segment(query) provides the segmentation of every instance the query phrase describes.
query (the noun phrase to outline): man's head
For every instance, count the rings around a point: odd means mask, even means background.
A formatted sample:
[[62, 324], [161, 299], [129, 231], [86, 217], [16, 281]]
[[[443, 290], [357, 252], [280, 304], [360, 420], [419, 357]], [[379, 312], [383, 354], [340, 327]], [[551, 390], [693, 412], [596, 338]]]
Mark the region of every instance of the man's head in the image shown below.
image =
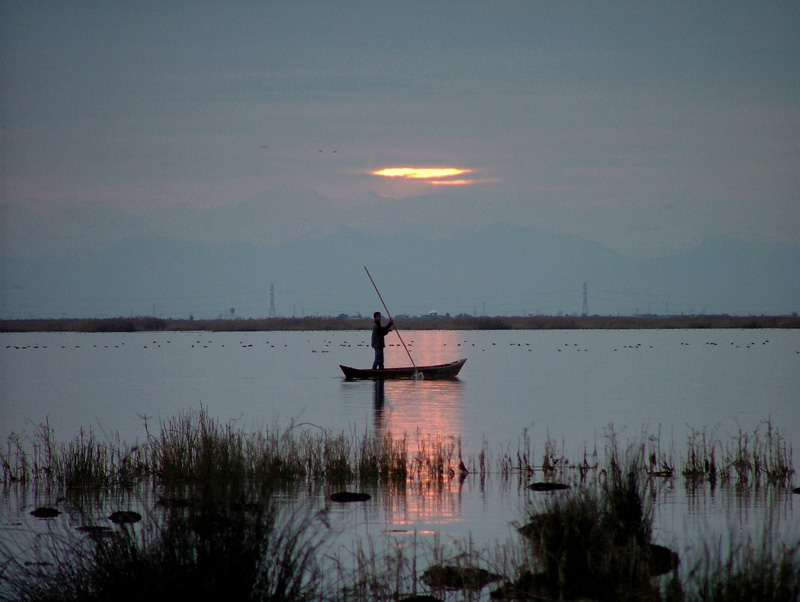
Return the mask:
[[377, 310], [373, 315], [373, 317], [376, 322], [380, 322], [380, 321], [382, 317], [381, 312], [377, 312]]

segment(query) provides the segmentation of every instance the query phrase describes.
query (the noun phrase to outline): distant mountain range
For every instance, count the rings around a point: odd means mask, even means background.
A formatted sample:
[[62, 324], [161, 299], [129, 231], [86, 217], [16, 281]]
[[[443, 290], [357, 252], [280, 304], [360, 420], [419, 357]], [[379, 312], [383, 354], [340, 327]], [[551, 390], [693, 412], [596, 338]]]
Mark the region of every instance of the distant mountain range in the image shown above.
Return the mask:
[[789, 314], [800, 310], [800, 249], [752, 244], [733, 239], [712, 239], [687, 252], [654, 259], [629, 257], [587, 240], [507, 225], [499, 225], [478, 229], [464, 229], [439, 238], [402, 231], [384, 236], [348, 228], [271, 247], [252, 244], [221, 245], [169, 238], [130, 238], [99, 252], [53, 260], [0, 258], [3, 268], [1, 318], [102, 317], [124, 315], [201, 318], [281, 316], [367, 314], [382, 307], [363, 268], [367, 266], [393, 314], [423, 315], [430, 312], [477, 315], [578, 314], [584, 311], [584, 282], [588, 313], [604, 315], [707, 313], [752, 314]]

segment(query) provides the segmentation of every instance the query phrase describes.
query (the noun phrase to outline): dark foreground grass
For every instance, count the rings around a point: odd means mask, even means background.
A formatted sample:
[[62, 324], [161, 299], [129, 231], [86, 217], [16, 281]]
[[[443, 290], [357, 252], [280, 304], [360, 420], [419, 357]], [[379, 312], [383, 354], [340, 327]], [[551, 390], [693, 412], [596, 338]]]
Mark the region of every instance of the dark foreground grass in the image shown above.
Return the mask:
[[518, 537], [491, 550], [475, 550], [469, 541], [451, 545], [365, 545], [346, 554], [329, 546], [333, 533], [326, 514], [307, 507], [292, 510], [268, 490], [220, 484], [220, 474], [211, 482], [182, 489], [183, 498], [171, 497], [137, 524], [81, 531], [54, 528], [47, 533], [31, 536], [24, 554], [0, 546], [0, 599], [27, 601], [146, 601], [207, 599], [278, 601], [339, 600], [343, 601], [448, 600], [570, 600], [680, 602], [725, 602], [732, 601], [797, 602], [800, 592], [800, 545], [776, 547], [766, 538], [758, 542], [706, 546], [700, 560], [692, 566], [681, 566], [677, 555], [652, 541], [652, 506], [633, 464], [613, 463], [604, 467], [610, 477], [598, 487], [584, 487], [553, 495], [532, 510]]
[[780, 546], [776, 551], [771, 544], [769, 536], [765, 536], [760, 542], [733, 542], [727, 550], [706, 548], [704, 558], [693, 567], [684, 585], [674, 584], [669, 592], [668, 602], [743, 602], [748, 601], [771, 602], [795, 602], [800, 599], [800, 543], [790, 546]]
[[[363, 484], [404, 488], [410, 483], [436, 483], [464, 477], [463, 470], [491, 473], [493, 464], [482, 450], [479, 461], [462, 458], [457, 438], [359, 437], [353, 434], [333, 435], [309, 424], [246, 435], [200, 411], [180, 415], [163, 423], [159, 433], [148, 433], [147, 442], [129, 447], [118, 442], [102, 443], [86, 432], [67, 445], [57, 445], [46, 425], [34, 438], [35, 451], [28, 457], [22, 439], [12, 436], [2, 457], [5, 487], [46, 485], [66, 494], [72, 521], [88, 527], [81, 530], [54, 527], [0, 546], [0, 600], [169, 600], [207, 597], [240, 600], [396, 600], [413, 595], [428, 595], [445, 600], [486, 598], [546, 600], [575, 599], [671, 602], [762, 600], [798, 601], [800, 589], [800, 543], [781, 547], [768, 540], [731, 545], [727, 551], [709, 542], [693, 566], [653, 539], [652, 479], [688, 478], [663, 467], [675, 461], [651, 438], [622, 452], [612, 431], [608, 434], [604, 462], [591, 453], [579, 463], [566, 463], [551, 440], [545, 445], [542, 466], [534, 467], [529, 438], [524, 434], [516, 453], [503, 453], [494, 463], [497, 476], [514, 473], [525, 479], [538, 470], [550, 481], [559, 476], [571, 478], [572, 488], [544, 496], [526, 518], [518, 537], [489, 551], [477, 551], [466, 541], [457, 555], [434, 543], [433, 549], [395, 545], [353, 549], [349, 559], [327, 547], [333, 534], [325, 513], [282, 501], [274, 494], [285, 482]], [[136, 487], [160, 492], [159, 503], [147, 505], [141, 523], [101, 526], [91, 517], [92, 498], [112, 489], [135, 497]], [[758, 428], [760, 435], [740, 434], [729, 452], [716, 443], [704, 446], [730, 461], [762, 465], [782, 439], [768, 422]], [[749, 469], [747, 483], [776, 486], [780, 484]], [[780, 453], [787, 473], [791, 475], [791, 454]]]
[[533, 513], [528, 523], [520, 527], [520, 532], [530, 543], [532, 556], [539, 570], [527, 574], [508, 588], [513, 595], [530, 597], [543, 596], [552, 599], [571, 599], [583, 597], [600, 600], [658, 600], [660, 595], [653, 577], [677, 568], [677, 556], [665, 548], [655, 545], [652, 539], [652, 500], [648, 497], [637, 459], [622, 462], [612, 439], [608, 465], [597, 488], [583, 488], [571, 495], [550, 497]]
[[206, 487], [194, 491], [192, 496], [198, 503], [186, 506], [168, 508], [163, 517], [148, 516], [142, 526], [123, 525], [111, 530], [100, 529], [52, 533], [36, 538], [36, 560], [21, 561], [19, 557], [2, 554], [3, 565], [0, 574], [0, 595], [3, 599], [27, 601], [100, 601], [251, 600], [290, 601], [319, 599], [322, 574], [319, 568], [319, 550], [324, 538], [324, 518], [307, 511], [290, 511], [267, 494], [241, 491], [233, 497], [229, 488]]

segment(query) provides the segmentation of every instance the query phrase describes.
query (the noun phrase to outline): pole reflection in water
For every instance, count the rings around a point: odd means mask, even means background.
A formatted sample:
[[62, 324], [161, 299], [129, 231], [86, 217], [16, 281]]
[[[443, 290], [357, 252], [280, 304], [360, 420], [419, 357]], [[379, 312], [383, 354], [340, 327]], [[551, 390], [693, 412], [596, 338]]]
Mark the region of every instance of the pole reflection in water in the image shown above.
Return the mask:
[[373, 425], [375, 434], [381, 434], [384, 432], [383, 425], [383, 413], [385, 401], [385, 385], [384, 380], [375, 380], [374, 383], [373, 401], [374, 417], [374, 423]]

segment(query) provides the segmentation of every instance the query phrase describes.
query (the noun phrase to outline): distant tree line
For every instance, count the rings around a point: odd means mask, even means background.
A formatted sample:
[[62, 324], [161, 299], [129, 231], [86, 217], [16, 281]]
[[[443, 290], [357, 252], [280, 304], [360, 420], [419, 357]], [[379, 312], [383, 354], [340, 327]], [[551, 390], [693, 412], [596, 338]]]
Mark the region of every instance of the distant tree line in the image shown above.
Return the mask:
[[[407, 330], [555, 330], [592, 329], [699, 329], [800, 328], [800, 318], [795, 314], [790, 316], [740, 316], [718, 315], [666, 316], [498, 316], [494, 317], [478, 316], [395, 317], [398, 327]], [[36, 319], [0, 320], [0, 332], [140, 332], [163, 331], [295, 331], [357, 330], [372, 328], [372, 319], [363, 317], [314, 317], [194, 320], [150, 317], [125, 318], [59, 319]]]

